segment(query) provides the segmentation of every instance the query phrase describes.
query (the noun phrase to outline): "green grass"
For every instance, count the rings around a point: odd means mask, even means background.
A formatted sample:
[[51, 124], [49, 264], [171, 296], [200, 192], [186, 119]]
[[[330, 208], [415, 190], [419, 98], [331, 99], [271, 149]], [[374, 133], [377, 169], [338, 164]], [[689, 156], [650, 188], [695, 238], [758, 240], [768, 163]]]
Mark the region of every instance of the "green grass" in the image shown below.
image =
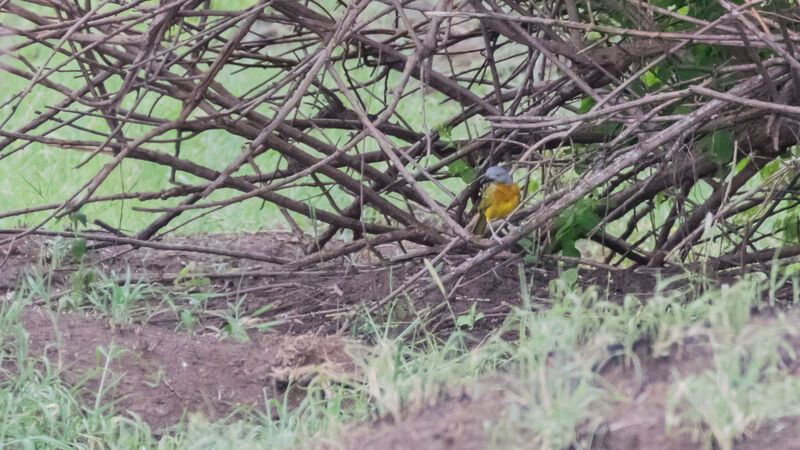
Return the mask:
[[[111, 443], [117, 448], [153, 447], [156, 443], [151, 429], [138, 418], [130, 415], [123, 416], [114, 414], [112, 406], [97, 402], [88, 406], [81, 399], [80, 387], [68, 386], [61, 381], [58, 370], [48, 359], [33, 356], [29, 353], [27, 333], [18, 319], [23, 306], [32, 300], [31, 292], [17, 291], [11, 298], [0, 303], [0, 344], [2, 351], [0, 362], [0, 443], [11, 448], [84, 448]], [[107, 363], [114, 355], [114, 349], [106, 349], [105, 362], [98, 369], [104, 377], [109, 373]], [[101, 385], [98, 396], [108, 392], [110, 384]]]
[[[607, 300], [598, 288], [580, 289], [569, 272], [552, 282], [547, 307], [537, 311], [514, 309], [501, 327], [477, 344], [464, 328], [443, 339], [427, 331], [428, 316], [412, 313], [399, 330], [397, 320], [361, 316], [356, 337], [369, 344], [351, 351], [360, 373], [346, 383], [321, 373], [312, 379], [298, 408], [289, 409], [286, 398], [263, 398], [267, 414], [256, 412], [214, 423], [195, 415], [167, 430], [151, 430], [137, 417], [115, 409], [106, 396], [115, 381], [107, 367], [120, 351], [114, 348], [101, 349], [94, 374], [108, 375], [88, 405], [79, 389], [63, 383], [53, 363], [28, 351], [26, 332], [18, 320], [22, 307], [51, 296], [47, 266], [37, 275], [31, 275], [0, 307], [0, 425], [0, 442], [21, 448], [90, 446], [100, 442], [112, 448], [219, 448], [302, 447], [325, 441], [335, 445], [354, 423], [367, 423], [378, 417], [402, 418], [442, 401], [454, 392], [467, 392], [477, 403], [502, 393], [505, 403], [500, 416], [486, 418], [486, 445], [497, 447], [589, 448], [595, 429], [614, 402], [626, 400], [595, 372], [612, 358], [623, 357], [634, 370], [639, 363], [633, 347], [636, 342], [648, 342], [654, 355], [668, 357], [691, 340], [707, 342], [714, 356], [707, 369], [692, 375], [676, 373], [665, 413], [668, 433], [686, 432], [696, 436], [698, 443], [728, 449], [737, 438], [776, 418], [800, 416], [800, 379], [789, 371], [785, 361], [797, 359], [790, 342], [800, 334], [793, 312], [764, 324], [751, 316], [751, 309], [783, 279], [748, 280], [713, 290], [699, 280], [682, 289], [674, 289], [674, 280], [664, 280], [648, 301], [629, 295], [621, 305]], [[83, 289], [71, 293], [71, 307], [121, 323], [145, 320], [156, 312], [176, 315], [188, 309], [197, 318], [217, 314], [204, 308], [202, 298], [191, 299], [179, 289], [165, 290], [144, 282], [118, 284], [100, 276]], [[226, 315], [230, 324], [245, 324], [235, 301]], [[244, 328], [218, 336], [241, 339]]]
[[[1, 212], [61, 202], [69, 198], [111, 159], [108, 155], [98, 155], [85, 165], [77, 167], [87, 159], [88, 153], [32, 142], [21, 150], [0, 160], [0, 195], [4, 200]], [[194, 220], [201, 212], [188, 211], [170, 225], [188, 222], [180, 231], [187, 232], [232, 232], [288, 228], [275, 206], [256, 199], [249, 199]], [[100, 187], [95, 196], [109, 195], [122, 192], [157, 191], [171, 187], [168, 169], [155, 164], [128, 159], [124, 161]], [[239, 155], [246, 140], [223, 131], [207, 131], [183, 143], [180, 157], [217, 170], [222, 170]], [[136, 206], [159, 207], [176, 205], [178, 199], [145, 201], [131, 200], [85, 205], [83, 211], [91, 220], [98, 219], [125, 230], [136, 231], [150, 223], [158, 215], [132, 210]], [[442, 95], [416, 93], [401, 102], [397, 111], [415, 130], [436, 130], [439, 125], [461, 111], [451, 102], [445, 102]], [[61, 99], [61, 95], [37, 85], [15, 110], [5, 129], [15, 130]], [[273, 75], [272, 71], [261, 69], [241, 70], [227, 66], [217, 78], [236, 93], [244, 93]], [[168, 119], [177, 117], [181, 106], [179, 101], [150, 93], [145, 95], [136, 112]], [[299, 186], [280, 190], [281, 194], [321, 209], [334, 210], [316, 186]], [[5, 102], [28, 85], [28, 81], [0, 70], [0, 103]], [[74, 89], [82, 85], [83, 78], [75, 76], [78, 66], [70, 62], [61, 71], [51, 74], [48, 79]], [[102, 136], [65, 126], [46, 135], [52, 138], [83, 140], [103, 140]], [[0, 219], [0, 227], [31, 226], [46, 218], [50, 212], [39, 212], [20, 217]], [[42, 45], [32, 45], [19, 52], [36, 68], [45, 64], [51, 53]], [[271, 151], [255, 159], [262, 173], [286, 167], [286, 161]], [[334, 145], [343, 145], [353, 134], [346, 130], [328, 130], [323, 134], [311, 131], [311, 135]], [[77, 125], [101, 134], [108, 133], [108, 125], [102, 118], [86, 116], [77, 120]], [[378, 113], [382, 107], [376, 98], [384, 98], [382, 82], [373, 85], [372, 97], [364, 98], [369, 112]], [[123, 128], [125, 136], [136, 139], [150, 129], [132, 122]], [[348, 68], [348, 75], [356, 80], [367, 80], [374, 76], [371, 68]], [[349, 194], [334, 188], [330, 194], [342, 209], [353, 200]], [[173, 154], [174, 148], [171, 143], [150, 142], [143, 147]], [[195, 184], [205, 182], [180, 171], [176, 176], [177, 183]], [[319, 106], [306, 99], [300, 106], [300, 114], [313, 115]], [[26, 28], [31, 25], [15, 17], [0, 14], [0, 19], [14, 26]], [[205, 201], [221, 200], [242, 193], [228, 191], [212, 193]], [[452, 139], [467, 139], [470, 135], [462, 124], [450, 133]], [[471, 135], [475, 136], [479, 128], [486, 130], [488, 124], [477, 118], [471, 122]], [[464, 186], [462, 181], [454, 179], [443, 182], [453, 192], [459, 192]], [[374, 141], [368, 140], [358, 146], [358, 152], [378, 151]], [[431, 184], [423, 183], [436, 199], [447, 200], [447, 196]], [[18, 60], [1, 54], [0, 61], [27, 70]], [[313, 227], [308, 217], [293, 215], [307, 231]], [[58, 126], [57, 122], [52, 121], [31, 132], [37, 134]], [[132, 93], [122, 103], [123, 108], [132, 108], [137, 100]], [[107, 88], [113, 89], [122, 83], [118, 76], [108, 79]], [[65, 59], [57, 53], [46, 67], [53, 68]], [[382, 220], [381, 216], [368, 209], [365, 214], [367, 220]], [[252, 168], [247, 163], [236, 175], [253, 174]], [[12, 114], [12, 108], [6, 107], [0, 115], [1, 122]], [[64, 223], [50, 222], [48, 228], [63, 229]], [[177, 134], [170, 132], [156, 139], [173, 139]], [[73, 112], [58, 115], [63, 120], [74, 117]], [[3, 153], [20, 147], [23, 141], [18, 141]], [[420, 84], [412, 80], [408, 90], [418, 88]], [[261, 112], [271, 116], [274, 110], [262, 108]], [[396, 73], [387, 81], [390, 86], [396, 81]], [[395, 198], [397, 205], [404, 205], [403, 199]], [[436, 158], [429, 158], [426, 163], [436, 163]], [[238, 6], [245, 7], [249, 2], [239, 2]], [[226, 3], [223, 8], [234, 7]]]
[[712, 306], [709, 316], [709, 326], [700, 333], [708, 338], [713, 354], [713, 367], [698, 374], [687, 376], [676, 375], [677, 381], [672, 387], [667, 414], [669, 428], [687, 430], [699, 436], [708, 444], [714, 441], [723, 449], [731, 449], [736, 438], [770, 420], [800, 416], [800, 380], [789, 367], [799, 357], [790, 342], [797, 342], [800, 331], [797, 326], [797, 312], [781, 313], [767, 325], [761, 322], [750, 323], [751, 306], [758, 292], [746, 285], [738, 284], [721, 292], [723, 297], [730, 297], [731, 301]]
[[[72, 275], [69, 290], [55, 293], [51, 285], [52, 272], [69, 248], [70, 241], [54, 240], [49, 264], [20, 281], [20, 286], [0, 304], [0, 444], [14, 448], [227, 448], [304, 447], [321, 441], [336, 444], [353, 424], [366, 424], [378, 417], [402, 418], [442, 401], [454, 392], [466, 392], [479, 404], [488, 396], [504, 394], [503, 414], [486, 421], [487, 447], [589, 448], [598, 423], [615, 402], [627, 400], [604, 381], [595, 369], [618, 357], [635, 369], [639, 363], [633, 346], [646, 341], [655, 357], [668, 357], [690, 339], [708, 342], [712, 357], [708, 368], [696, 374], [676, 373], [666, 409], [667, 431], [691, 433], [701, 445], [730, 449], [736, 440], [774, 419], [800, 416], [800, 380], [785, 363], [798, 359], [791, 344], [798, 336], [796, 313], [780, 315], [766, 325], [750, 314], [787, 279], [745, 280], [720, 291], [695, 278], [685, 289], [671, 289], [675, 280], [663, 280], [649, 299], [627, 296], [621, 304], [607, 300], [598, 288], [581, 289], [571, 271], [551, 283], [550, 296], [540, 310], [515, 309], [500, 328], [477, 344], [465, 328], [446, 336], [434, 335], [427, 327], [432, 317], [405, 309], [406, 319], [363, 315], [354, 321], [353, 336], [368, 344], [352, 351], [360, 372], [355, 382], [343, 383], [321, 374], [312, 380], [299, 407], [289, 409], [287, 397], [262, 399], [267, 414], [254, 412], [212, 423], [194, 415], [167, 430], [151, 430], [142, 420], [105, 402], [115, 381], [108, 364], [119, 356], [119, 348], [101, 348], [95, 372], [105, 381], [92, 395], [62, 381], [57, 364], [28, 350], [28, 336], [18, 317], [23, 307], [37, 302], [61, 311], [93, 314], [117, 323], [143, 323], [164, 314], [175, 318], [176, 331], [191, 333], [207, 330], [211, 318], [226, 324], [216, 331], [220, 339], [246, 340], [252, 332], [269, 333], [274, 323], [255, 320], [256, 314], [243, 314], [246, 297], [233, 298], [224, 309], [210, 310], [202, 279], [187, 277], [168, 289], [123, 274], [105, 275], [83, 266]], [[79, 169], [87, 154], [34, 143], [0, 161], [0, 212], [64, 201], [110, 160], [102, 154]], [[187, 224], [181, 231], [244, 231], [284, 227], [274, 206], [249, 199]], [[213, 130], [184, 143], [180, 157], [220, 170], [239, 155], [246, 140]], [[150, 163], [126, 159], [100, 188], [97, 195], [167, 188], [169, 171]], [[416, 130], [432, 130], [459, 111], [439, 96], [414, 93], [397, 110]], [[130, 200], [83, 207], [86, 215], [135, 232], [156, 216], [131, 209], [144, 203]], [[53, 103], [51, 92], [38, 86], [21, 105], [5, 129], [15, 130]], [[227, 71], [220, 78], [244, 92], [268, 75], [263, 70]], [[315, 187], [295, 187], [281, 192], [319, 208], [331, 209]], [[175, 117], [178, 102], [147, 97], [140, 107], [144, 113], [155, 105], [161, 117]], [[1, 103], [28, 83], [0, 71]], [[448, 132], [451, 139], [474, 137], [486, 128], [486, 123], [478, 119]], [[38, 212], [21, 218], [0, 219], [0, 227], [30, 226], [47, 216]], [[263, 173], [286, 165], [273, 151], [256, 159]], [[34, 45], [23, 52], [32, 63], [41, 65], [50, 52]], [[311, 134], [340, 146], [351, 136], [349, 131]], [[96, 139], [92, 134], [63, 128], [51, 136], [69, 139]], [[82, 81], [71, 73], [54, 73], [51, 79], [75, 89]], [[97, 132], [106, 130], [104, 121], [86, 116], [77, 123]], [[665, 202], [654, 211], [655, 220], [662, 223], [671, 206]], [[690, 198], [706, 198], [708, 187], [701, 183], [690, 193]], [[124, 129], [129, 137], [140, 136], [146, 129], [133, 123]], [[350, 70], [355, 80], [370, 79], [370, 69]], [[330, 193], [341, 207], [350, 196], [335, 189]], [[445, 185], [456, 193], [464, 186], [461, 180], [445, 180]], [[171, 145], [154, 142], [146, 147], [172, 153]], [[194, 184], [201, 181], [179, 172], [177, 182]], [[430, 184], [422, 183], [437, 200], [447, 198]], [[147, 202], [147, 206], [174, 206], [175, 200]], [[367, 98], [368, 112], [380, 112], [379, 103]], [[219, 200], [238, 193], [216, 192], [208, 200]], [[315, 227], [308, 219], [295, 216], [307, 230]], [[374, 96], [383, 98], [383, 83], [375, 84]], [[483, 318], [475, 314], [462, 322], [479, 324]], [[198, 213], [185, 213], [178, 222], [196, 217]], [[368, 220], [381, 220], [374, 212], [366, 211]], [[358, 151], [378, 150], [367, 142]], [[221, 8], [234, 8], [230, 3], [211, 2]], [[313, 105], [303, 104], [302, 112], [313, 113]], [[0, 59], [7, 64], [18, 64], [4, 55]], [[253, 173], [247, 164], [238, 174]], [[62, 228], [64, 223], [50, 223], [50, 228]], [[398, 302], [389, 311], [402, 309]]]

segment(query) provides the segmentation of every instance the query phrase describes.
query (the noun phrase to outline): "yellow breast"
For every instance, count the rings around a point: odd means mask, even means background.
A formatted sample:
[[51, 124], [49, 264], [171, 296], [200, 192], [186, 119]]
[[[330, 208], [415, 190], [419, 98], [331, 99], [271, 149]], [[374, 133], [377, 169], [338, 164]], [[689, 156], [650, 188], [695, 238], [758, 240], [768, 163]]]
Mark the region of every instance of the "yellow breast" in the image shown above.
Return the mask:
[[483, 193], [479, 208], [483, 213], [488, 222], [505, 217], [509, 214], [519, 205], [520, 199], [520, 190], [517, 184], [502, 184], [494, 182], [488, 185]]

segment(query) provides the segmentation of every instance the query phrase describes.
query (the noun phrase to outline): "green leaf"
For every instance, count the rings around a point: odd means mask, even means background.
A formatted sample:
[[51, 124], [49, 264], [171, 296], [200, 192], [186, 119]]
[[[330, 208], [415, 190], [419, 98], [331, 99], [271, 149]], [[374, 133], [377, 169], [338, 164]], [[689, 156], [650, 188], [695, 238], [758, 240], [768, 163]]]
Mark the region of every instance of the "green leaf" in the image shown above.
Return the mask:
[[88, 292], [91, 285], [94, 280], [94, 271], [80, 269], [73, 272], [70, 276], [70, 284], [73, 291], [73, 300], [77, 299]]
[[778, 171], [780, 167], [780, 162], [777, 160], [773, 160], [768, 163], [759, 171], [761, 179], [763, 180], [769, 177]]
[[577, 249], [575, 245], [576, 241], [574, 240], [566, 240], [561, 242], [561, 249], [562, 255], [570, 257], [581, 258], [581, 253]]
[[724, 9], [717, 2], [709, 1], [692, 1], [687, 3], [688, 9], [688, 13], [687, 15], [704, 20], [709, 22], [717, 19], [725, 13]]
[[179, 271], [178, 275], [173, 282], [174, 286], [178, 286], [182, 283], [185, 278], [187, 278], [190, 271], [191, 270], [189, 265], [186, 265], [188, 266], [185, 266]]
[[71, 252], [73, 259], [77, 262], [81, 262], [82, 258], [86, 252], [87, 243], [87, 239], [83, 238], [74, 239], [71, 246]]
[[602, 39], [603, 35], [599, 33], [594, 31], [590, 31], [586, 36], [586, 39], [591, 42], [597, 41], [601, 39]]
[[576, 268], [571, 268], [564, 271], [561, 276], [567, 283], [569, 285], [573, 285], [577, 282], [578, 278], [578, 269]]
[[77, 212], [70, 213], [68, 217], [70, 221], [74, 224], [80, 223], [85, 227], [87, 224], [87, 217], [84, 213], [80, 211], [75, 211]]
[[652, 87], [654, 85], [661, 83], [661, 81], [653, 72], [649, 71], [646, 71], [640, 78], [643, 83], [648, 87]]
[[669, 81], [674, 75], [674, 69], [671, 64], [665, 61], [657, 65], [653, 70], [654, 75], [661, 81], [664, 82]]
[[456, 328], [460, 328], [465, 326], [471, 329], [473, 328], [474, 324], [471, 319], [472, 318], [467, 315], [462, 315], [456, 318]]
[[744, 221], [753, 219], [756, 215], [760, 209], [759, 205], [754, 207], [750, 208], [743, 212], [738, 215], [746, 220]]
[[701, 148], [710, 153], [717, 162], [722, 165], [730, 163], [733, 159], [734, 141], [732, 132], [728, 130], [719, 130], [702, 138], [700, 142]]
[[450, 141], [449, 140], [451, 139], [453, 128], [452, 126], [440, 125], [435, 128], [436, 129], [441, 139]]
[[798, 220], [798, 216], [794, 215], [786, 217], [783, 221], [781, 230], [784, 238], [787, 242], [794, 243], [798, 241], [800, 223]]
[[256, 317], [262, 314], [272, 308], [277, 304], [273, 303], [270, 303], [260, 308], [251, 314], [250, 313], [250, 317]]
[[749, 161], [749, 157], [744, 157], [743, 159], [738, 162], [735, 168], [735, 172], [737, 173], [744, 169], [744, 168], [747, 164]]
[[563, 255], [567, 256], [580, 257], [580, 253], [575, 247], [575, 243], [578, 239], [587, 237], [587, 233], [600, 223], [601, 219], [594, 211], [595, 202], [587, 197], [577, 201], [573, 207], [562, 212], [555, 220], [556, 230], [550, 250], [551, 254], [561, 250]]
[[585, 208], [580, 210], [576, 217], [576, 222], [579, 228], [584, 235], [590, 231], [599, 224], [601, 220], [600, 216], [595, 213], [593, 209]]
[[565, 224], [558, 228], [554, 237], [555, 242], [560, 244], [561, 243], [572, 240], [572, 241], [577, 240], [578, 236], [578, 232], [571, 222], [573, 217], [574, 216], [570, 216], [570, 223]]
[[210, 286], [211, 282], [210, 278], [204, 277], [192, 277], [183, 283], [187, 287], [206, 287]]
[[469, 166], [463, 158], [453, 162], [448, 165], [448, 172], [453, 175], [461, 178], [465, 183], [469, 183], [475, 180], [477, 173], [476, 169]]
[[197, 320], [188, 310], [183, 310], [181, 313], [181, 322], [187, 329], [192, 330], [194, 325]]
[[592, 107], [594, 107], [596, 103], [596, 102], [593, 98], [589, 97], [584, 97], [581, 101], [580, 107], [579, 107], [578, 111], [580, 114], [584, 114], [590, 111]]
[[476, 313], [477, 302], [473, 302], [473, 303], [469, 310], [465, 313], [456, 318], [456, 327], [459, 328], [465, 326], [472, 330], [476, 321], [480, 320], [485, 315], [481, 312]]

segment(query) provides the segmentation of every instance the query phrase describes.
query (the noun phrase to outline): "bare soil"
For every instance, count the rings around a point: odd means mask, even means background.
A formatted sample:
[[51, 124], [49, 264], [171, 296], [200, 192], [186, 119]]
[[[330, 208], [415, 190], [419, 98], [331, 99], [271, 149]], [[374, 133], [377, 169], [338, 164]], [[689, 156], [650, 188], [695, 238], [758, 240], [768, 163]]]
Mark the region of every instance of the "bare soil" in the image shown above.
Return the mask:
[[[219, 338], [225, 320], [213, 315], [203, 318], [203, 327], [191, 334], [181, 329], [178, 316], [164, 312], [147, 315], [135, 323], [120, 324], [86, 314], [57, 312], [43, 304], [26, 309], [21, 318], [30, 336], [30, 348], [34, 355], [44, 355], [57, 367], [66, 383], [83, 386], [86, 401], [93, 405], [99, 388], [98, 350], [122, 352], [111, 364], [100, 403], [115, 402], [116, 411], [136, 413], [155, 430], [162, 430], [196, 413], [212, 421], [249, 409], [264, 409], [264, 399], [283, 396], [289, 379], [302, 380], [322, 371], [345, 380], [354, 370], [348, 347], [369, 344], [341, 337], [357, 334], [359, 324], [346, 319], [350, 307], [375, 304], [423, 266], [417, 262], [384, 267], [371, 253], [323, 270], [298, 271], [288, 274], [268, 265], [214, 255], [124, 247], [90, 251], [84, 264], [124, 284], [127, 269], [133, 278], [163, 284], [164, 288], [220, 294], [208, 300], [207, 310], [222, 310], [241, 297], [244, 316], [262, 310], [253, 320], [279, 321], [268, 334], [249, 330], [250, 342]], [[600, 372], [627, 400], [615, 403], [594, 435], [592, 448], [661, 449], [696, 448], [691, 436], [664, 433], [665, 397], [675, 371], [685, 376], [710, 367], [710, 352], [705, 342], [690, 342], [668, 357], [654, 358], [643, 344], [639, 347], [640, 373], [621, 361], [611, 361]], [[487, 440], [485, 423], [501, 419], [509, 400], [503, 395], [472, 396], [455, 392], [448, 400], [413, 411], [398, 421], [387, 419], [356, 427], [344, 437], [344, 447], [393, 449], [420, 448], [462, 449], [481, 448]], [[454, 327], [453, 318], [475, 305], [485, 316], [472, 331], [477, 340], [498, 326], [513, 305], [519, 305], [521, 284], [517, 263], [511, 258], [476, 269], [448, 304], [453, 312], [443, 311], [429, 325], [433, 331], [447, 335]], [[20, 285], [21, 279], [39, 264], [48, 264], [50, 240], [28, 236], [0, 249], [0, 260], [8, 258], [0, 273], [0, 299]], [[191, 243], [228, 250], [255, 249], [274, 256], [295, 257], [302, 246], [288, 234], [208, 235], [170, 238], [170, 244]], [[652, 271], [627, 271], [581, 270], [579, 284], [599, 286], [611, 300], [620, 300], [628, 293], [647, 299], [664, 273]], [[798, 423], [778, 421], [737, 444], [737, 448], [800, 448]], [[545, 301], [555, 270], [529, 269], [526, 281], [534, 301]], [[77, 267], [67, 259], [55, 270], [53, 303], [74, 288], [69, 277]], [[442, 293], [436, 290], [413, 300], [407, 307], [422, 311], [443, 305]], [[288, 400], [295, 406], [303, 393], [293, 389]], [[378, 317], [386, 312], [379, 308], [372, 313]], [[468, 256], [454, 256], [452, 264]]]

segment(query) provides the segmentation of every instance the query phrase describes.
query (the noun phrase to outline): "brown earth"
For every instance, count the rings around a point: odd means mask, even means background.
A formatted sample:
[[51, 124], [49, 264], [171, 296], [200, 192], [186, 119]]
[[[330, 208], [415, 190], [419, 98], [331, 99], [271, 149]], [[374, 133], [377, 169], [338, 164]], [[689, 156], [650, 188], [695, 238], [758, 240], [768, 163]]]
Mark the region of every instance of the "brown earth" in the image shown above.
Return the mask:
[[[182, 292], [211, 292], [219, 295], [206, 301], [205, 311], [223, 311], [243, 296], [241, 312], [254, 324], [279, 321], [268, 334], [249, 329], [250, 342], [219, 338], [226, 321], [218, 314], [207, 314], [192, 334], [180, 328], [180, 319], [167, 309], [134, 316], [135, 322], [121, 324], [77, 312], [54, 312], [46, 300], [25, 310], [21, 319], [30, 336], [31, 352], [46, 356], [69, 384], [82, 384], [86, 402], [95, 403], [100, 381], [98, 349], [122, 351], [111, 365], [100, 403], [115, 402], [116, 411], [135, 413], [157, 431], [174, 424], [191, 414], [201, 414], [211, 421], [253, 408], [263, 410], [265, 398], [282, 397], [290, 378], [301, 381], [321, 372], [344, 381], [355, 372], [348, 350], [363, 344], [340, 337], [359, 334], [359, 322], [346, 319], [349, 308], [376, 303], [422, 267], [418, 262], [384, 267], [370, 253], [336, 266], [287, 274], [270, 265], [215, 255], [123, 247], [102, 249], [89, 253], [84, 265], [124, 285], [126, 269], [136, 278]], [[624, 399], [616, 403], [594, 434], [592, 448], [671, 449], [696, 448], [690, 436], [664, 433], [665, 398], [675, 370], [684, 376], [710, 367], [710, 351], [704, 342], [688, 342], [679, 351], [658, 359], [650, 355], [645, 344], [638, 349], [641, 377], [626, 363], [611, 360], [600, 372]], [[504, 395], [472, 397], [464, 392], [431, 406], [411, 412], [404, 417], [356, 427], [335, 447], [396, 449], [413, 448], [481, 448], [487, 440], [484, 424], [501, 419], [510, 400]], [[446, 335], [455, 328], [453, 318], [475, 305], [485, 316], [472, 331], [477, 341], [501, 324], [511, 307], [520, 305], [520, 282], [517, 262], [510, 259], [478, 267], [448, 303], [452, 311], [430, 316], [429, 330]], [[47, 249], [53, 241], [28, 236], [0, 249], [0, 259], [8, 257], [0, 272], [0, 298], [7, 297], [37, 265], [50, 261]], [[296, 257], [301, 245], [288, 234], [244, 234], [235, 236], [215, 235], [170, 238], [171, 244], [196, 243], [222, 249], [259, 251], [273, 256]], [[647, 299], [664, 273], [650, 271], [624, 271], [582, 270], [579, 283], [601, 287], [611, 300], [620, 300], [628, 293]], [[800, 448], [800, 430], [795, 422], [776, 421], [738, 443], [737, 448]], [[549, 281], [558, 276], [553, 270], [529, 267], [527, 279], [533, 303], [546, 301]], [[77, 288], [69, 276], [78, 268], [67, 260], [54, 271], [52, 305]], [[437, 290], [403, 307], [424, 311], [442, 306], [442, 294]], [[289, 402], [296, 405], [302, 393], [293, 389]], [[371, 314], [385, 318], [388, 310], [379, 307]], [[452, 256], [450, 263], [456, 263], [468, 256]]]

